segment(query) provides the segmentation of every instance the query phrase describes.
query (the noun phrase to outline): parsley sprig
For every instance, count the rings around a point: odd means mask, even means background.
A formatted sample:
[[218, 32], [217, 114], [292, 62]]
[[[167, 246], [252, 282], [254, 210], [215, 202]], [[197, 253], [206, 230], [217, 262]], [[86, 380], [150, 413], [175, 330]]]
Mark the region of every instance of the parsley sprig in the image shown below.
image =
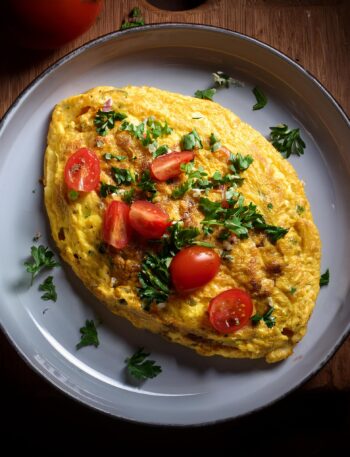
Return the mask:
[[56, 302], [57, 298], [57, 294], [56, 290], [55, 285], [53, 282], [53, 276], [48, 276], [44, 281], [44, 282], [39, 285], [39, 290], [45, 292], [41, 297], [41, 299], [46, 301], [51, 300], [55, 302]]
[[108, 160], [112, 160], [114, 159], [118, 161], [122, 161], [127, 159], [127, 156], [118, 155], [114, 155], [110, 153], [105, 153], [103, 156], [104, 159], [108, 161]]
[[262, 320], [263, 320], [267, 327], [270, 328], [274, 327], [276, 322], [275, 318], [272, 314], [274, 310], [274, 307], [272, 306], [271, 305], [269, 309], [265, 314], [261, 315], [257, 313], [253, 316], [251, 318], [252, 323], [256, 325], [256, 324]]
[[330, 277], [330, 273], [328, 268], [320, 277], [320, 287], [325, 286], [327, 286], [329, 283]]
[[219, 138], [213, 133], [211, 133], [209, 140], [210, 146], [210, 150], [213, 152], [217, 151], [221, 146], [221, 143]]
[[213, 101], [213, 96], [215, 95], [216, 91], [216, 89], [214, 88], [208, 88], [210, 89], [201, 90], [197, 90], [194, 95], [197, 98], [202, 99], [206, 99], [212, 101]]
[[156, 186], [150, 175], [150, 170], [146, 170], [142, 172], [140, 179], [137, 183], [137, 187], [140, 189], [146, 194], [146, 198], [151, 201], [152, 201], [155, 196], [157, 192]]
[[228, 88], [230, 87], [230, 85], [237, 87], [244, 87], [244, 83], [240, 81], [233, 78], [227, 74], [221, 71], [217, 71], [212, 74], [214, 82], [217, 87], [221, 87]]
[[106, 136], [109, 130], [113, 129], [116, 121], [120, 121], [126, 118], [128, 116], [123, 113], [113, 111], [113, 110], [109, 111], [105, 111], [99, 110], [96, 115], [94, 120], [94, 124], [96, 128], [97, 133], [102, 136]]
[[181, 146], [183, 150], [191, 150], [200, 148], [204, 148], [200, 137], [195, 129], [194, 129], [189, 133], [183, 136], [181, 140]]
[[300, 135], [300, 131], [299, 128], [294, 129], [290, 129], [286, 124], [279, 124], [274, 127], [270, 127], [270, 139], [273, 145], [285, 158], [289, 158], [291, 154], [295, 154], [298, 156], [304, 155], [304, 150], [306, 146]]
[[35, 246], [31, 246], [31, 250], [32, 262], [28, 261], [24, 262], [25, 267], [27, 272], [31, 274], [31, 286], [35, 278], [45, 267], [50, 269], [61, 265], [54, 259], [54, 253], [47, 247], [41, 245], [37, 247]]
[[135, 182], [135, 178], [131, 172], [127, 169], [126, 168], [122, 168], [112, 167], [111, 169], [113, 181], [114, 180], [118, 186], [122, 185], [126, 185], [128, 186]]
[[85, 324], [86, 325], [80, 328], [81, 338], [80, 342], [76, 344], [76, 349], [80, 349], [83, 347], [91, 345], [97, 347], [99, 346], [99, 342], [96, 325], [95, 324], [93, 320], [86, 320]]
[[121, 30], [137, 27], [145, 25], [144, 18], [143, 20], [141, 9], [138, 7], [134, 7], [130, 12], [128, 16], [128, 19], [124, 21], [123, 22], [121, 26]]
[[259, 110], [265, 107], [268, 101], [267, 97], [266, 96], [262, 90], [258, 87], [254, 87], [254, 88], [252, 91], [256, 98], [256, 102], [253, 107], [253, 110]]
[[158, 145], [156, 141], [159, 137], [163, 137], [171, 134], [173, 129], [166, 122], [163, 124], [152, 116], [150, 116], [147, 120], [137, 125], [129, 122], [125, 120], [121, 125], [121, 130], [130, 132], [133, 136], [139, 140], [144, 147], [148, 147], [152, 153], [156, 150]]
[[146, 358], [150, 356], [150, 353], [144, 352], [144, 348], [140, 348], [129, 358], [125, 359], [127, 370], [130, 375], [138, 380], [144, 380], [156, 377], [158, 375], [163, 371], [160, 366], [155, 364], [157, 363], [152, 360], [146, 360]]

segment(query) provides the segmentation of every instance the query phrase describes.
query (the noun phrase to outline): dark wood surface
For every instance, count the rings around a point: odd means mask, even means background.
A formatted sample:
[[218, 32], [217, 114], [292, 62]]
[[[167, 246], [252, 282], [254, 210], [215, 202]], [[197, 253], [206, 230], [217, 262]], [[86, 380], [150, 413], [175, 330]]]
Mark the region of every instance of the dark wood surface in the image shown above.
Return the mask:
[[[166, 451], [171, 441], [173, 447], [181, 446], [181, 440], [191, 439], [192, 445], [186, 448], [214, 447], [218, 439], [220, 445], [227, 441], [227, 435], [240, 448], [242, 440], [249, 440], [251, 452], [261, 449], [271, 438], [270, 453], [282, 447], [283, 455], [292, 455], [294, 451], [302, 450], [300, 455], [320, 455], [327, 449], [341, 449], [346, 432], [350, 427], [350, 338], [346, 341], [327, 365], [303, 387], [271, 407], [244, 419], [210, 427], [178, 430], [140, 426], [109, 418], [86, 408], [65, 397], [28, 368], [15, 352], [4, 336], [0, 333], [0, 366], [3, 401], [2, 410], [6, 425], [4, 436], [15, 442], [23, 435], [28, 447], [39, 448], [52, 439], [56, 445], [68, 442], [70, 436], [76, 442], [100, 446], [101, 450], [112, 447], [114, 438], [116, 453], [120, 444], [131, 444], [132, 436], [139, 437], [133, 444], [145, 442], [145, 451], [154, 445]], [[349, 1], [345, 0], [209, 0], [199, 7], [188, 11], [163, 11], [143, 0], [106, 0], [104, 10], [92, 28], [74, 41], [54, 51], [34, 51], [24, 50], [17, 46], [14, 39], [6, 33], [6, 23], [12, 19], [2, 14], [0, 54], [0, 117], [4, 114], [16, 97], [37, 75], [63, 55], [94, 38], [118, 29], [132, 7], [141, 6], [146, 23], [173, 22], [203, 23], [224, 27], [249, 35], [275, 47], [295, 60], [315, 76], [332, 94], [349, 115], [350, 111], [349, 83], [350, 79], [349, 56], [350, 27]], [[254, 429], [254, 442], [250, 441]]]

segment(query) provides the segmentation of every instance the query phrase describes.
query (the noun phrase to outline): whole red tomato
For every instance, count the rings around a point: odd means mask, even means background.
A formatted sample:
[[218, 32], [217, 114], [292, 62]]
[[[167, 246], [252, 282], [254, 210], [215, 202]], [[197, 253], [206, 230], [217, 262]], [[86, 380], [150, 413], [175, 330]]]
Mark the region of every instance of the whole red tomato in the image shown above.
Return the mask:
[[16, 36], [19, 38], [21, 44], [27, 47], [38, 49], [54, 49], [75, 38], [90, 28], [102, 8], [103, 0], [8, 0], [10, 15], [10, 20]]

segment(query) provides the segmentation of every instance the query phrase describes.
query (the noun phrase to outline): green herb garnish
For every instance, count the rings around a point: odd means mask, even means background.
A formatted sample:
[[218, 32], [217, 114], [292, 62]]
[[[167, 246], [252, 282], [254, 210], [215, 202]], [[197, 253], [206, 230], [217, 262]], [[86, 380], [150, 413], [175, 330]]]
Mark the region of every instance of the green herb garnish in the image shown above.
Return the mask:
[[85, 325], [86, 326], [81, 327], [80, 330], [81, 336], [81, 340], [80, 342], [76, 344], [76, 349], [80, 349], [83, 347], [92, 345], [96, 347], [100, 346], [99, 345], [99, 341], [97, 331], [95, 324], [93, 320], [86, 320]]
[[155, 361], [151, 360], [144, 360], [151, 354], [144, 352], [144, 348], [139, 348], [130, 358], [126, 358], [125, 362], [127, 366], [128, 373], [133, 377], [139, 380], [144, 380], [153, 378], [160, 374], [162, 371], [161, 367], [157, 365]]
[[203, 148], [202, 142], [196, 130], [194, 129], [189, 133], [183, 136], [181, 140], [181, 146], [183, 150], [192, 150], [196, 148]]
[[107, 197], [107, 195], [115, 193], [117, 194], [119, 191], [118, 187], [116, 186], [104, 183], [101, 182], [100, 188], [99, 192], [101, 197]]
[[273, 209], [273, 204], [272, 203], [268, 203], [267, 206], [268, 209], [271, 210]]
[[159, 156], [163, 155], [169, 152], [170, 150], [170, 149], [167, 145], [163, 145], [159, 147], [152, 153], [152, 157], [155, 158]]
[[128, 116], [123, 113], [113, 111], [113, 110], [105, 112], [106, 111], [99, 110], [96, 115], [94, 120], [94, 124], [96, 128], [97, 133], [102, 136], [106, 136], [109, 130], [114, 129], [115, 121], [119, 121], [124, 119]]
[[291, 287], [290, 290], [290, 294], [294, 295], [297, 290], [295, 287]]
[[297, 205], [296, 208], [297, 213], [300, 215], [305, 211], [305, 208], [303, 206]]
[[256, 103], [253, 107], [253, 110], [259, 110], [265, 107], [268, 101], [267, 97], [266, 96], [259, 87], [255, 87], [252, 91], [256, 98]]
[[33, 281], [42, 269], [47, 268], [53, 268], [61, 265], [54, 259], [54, 253], [47, 247], [41, 245], [37, 247], [32, 245], [31, 250], [32, 262], [26, 261], [24, 263], [27, 272], [31, 274], [31, 286], [33, 283]]
[[155, 184], [155, 182], [151, 179], [150, 172], [149, 170], [144, 170], [146, 171], [143, 171], [140, 179], [138, 183], [137, 182], [137, 187], [141, 189], [146, 194], [147, 198], [147, 199], [152, 201], [157, 191]]
[[209, 140], [210, 144], [210, 148], [212, 152], [214, 152], [218, 150], [221, 146], [221, 142], [220, 142], [219, 138], [216, 137], [214, 133], [211, 133]]
[[123, 21], [122, 25], [121, 26], [121, 30], [137, 27], [145, 25], [145, 24], [144, 20], [142, 16], [141, 9], [138, 7], [134, 7], [129, 14], [128, 19], [128, 20]]
[[170, 291], [170, 274], [168, 268], [172, 257], [163, 257], [159, 255], [149, 253], [144, 258], [141, 264], [141, 268], [138, 277], [141, 286], [137, 289], [138, 294], [142, 301], [143, 310], [149, 311], [152, 303], [162, 303], [167, 301]]
[[103, 155], [103, 158], [106, 160], [110, 160], [114, 159], [118, 161], [122, 161], [127, 159], [127, 156], [118, 155], [114, 155], [110, 153], [107, 153]]
[[[197, 169], [193, 169], [194, 166], [193, 161], [185, 164], [181, 164], [180, 169], [187, 175], [188, 179], [183, 183], [175, 188], [172, 192], [172, 198], [176, 199], [180, 198], [188, 191], [194, 187], [200, 188], [204, 181], [203, 182], [202, 178], [207, 176], [207, 174], [204, 170], [202, 166]], [[212, 185], [208, 182], [210, 186]]]
[[56, 302], [57, 298], [57, 294], [56, 290], [55, 285], [53, 282], [53, 276], [48, 276], [43, 283], [39, 285], [39, 290], [45, 292], [41, 297], [41, 299], [46, 301], [51, 300], [55, 302]]
[[231, 84], [232, 85], [236, 87], [244, 87], [244, 83], [235, 79], [231, 77], [227, 74], [221, 71], [218, 71], [212, 74], [214, 82], [217, 87], [222, 87], [229, 88]]
[[215, 88], [211, 88], [209, 89], [201, 90], [197, 90], [194, 95], [197, 98], [201, 99], [205, 99], [213, 101], [213, 96], [215, 95], [216, 91], [216, 89]]
[[240, 173], [248, 169], [248, 168], [253, 162], [253, 157], [249, 155], [242, 156], [240, 153], [236, 154], [234, 154], [230, 153], [230, 160], [229, 158], [230, 164], [230, 170], [234, 172], [236, 174]]
[[263, 315], [261, 315], [257, 313], [253, 316], [251, 318], [252, 323], [255, 324], [256, 324], [262, 320], [263, 320], [268, 328], [271, 328], [275, 326], [275, 317], [271, 315], [274, 310], [274, 308], [272, 305], [267, 312]]
[[330, 273], [328, 268], [320, 277], [320, 287], [325, 286], [327, 286], [329, 283], [330, 277]]
[[151, 150], [157, 147], [156, 139], [170, 134], [172, 132], [172, 128], [170, 128], [166, 122], [162, 124], [151, 116], [145, 121], [137, 125], [133, 124], [129, 122], [125, 121], [121, 124], [121, 130], [128, 131], [139, 140], [144, 147], [148, 147], [152, 146]]
[[68, 193], [68, 198], [72, 201], [74, 201], [78, 199], [79, 197], [79, 192], [75, 190], [70, 190]]
[[130, 185], [135, 182], [135, 178], [134, 177], [128, 169], [112, 167], [111, 169], [112, 173], [112, 177], [114, 181], [115, 181], [117, 185]]
[[274, 127], [270, 127], [270, 139], [273, 145], [285, 158], [289, 158], [291, 154], [295, 154], [298, 156], [304, 155], [304, 150], [306, 146], [305, 143], [300, 136], [300, 132], [299, 128], [289, 130], [289, 127], [285, 124], [279, 124]]
[[135, 192], [135, 188], [134, 190], [133, 188], [128, 191], [125, 191], [123, 195], [122, 194], [122, 199], [125, 203], [130, 204], [131, 204], [134, 198]]

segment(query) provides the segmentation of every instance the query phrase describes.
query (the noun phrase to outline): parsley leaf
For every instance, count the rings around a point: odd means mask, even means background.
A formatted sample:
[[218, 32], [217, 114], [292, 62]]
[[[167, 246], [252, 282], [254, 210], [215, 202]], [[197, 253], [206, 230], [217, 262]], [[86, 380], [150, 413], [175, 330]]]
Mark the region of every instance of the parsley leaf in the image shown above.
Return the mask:
[[181, 140], [181, 146], [183, 150], [192, 150], [196, 148], [203, 148], [203, 145], [201, 140], [196, 130], [194, 129], [189, 133], [183, 136]]
[[141, 189], [146, 194], [147, 198], [147, 199], [152, 201], [157, 191], [155, 184], [155, 182], [151, 179], [150, 172], [149, 170], [144, 170], [146, 171], [143, 171], [140, 179], [138, 183], [137, 182], [137, 187]]
[[212, 101], [213, 101], [213, 96], [215, 95], [216, 91], [216, 89], [215, 88], [211, 88], [209, 89], [201, 90], [197, 90], [194, 95], [197, 98], [202, 99], [206, 99]]
[[113, 110], [105, 112], [106, 111], [99, 110], [96, 115], [94, 120], [94, 124], [96, 128], [97, 133], [102, 136], [106, 136], [109, 130], [114, 129], [115, 121], [119, 120], [119, 121], [124, 119], [128, 116], [126, 114], [113, 111]]
[[268, 101], [267, 97], [266, 96], [259, 87], [254, 87], [254, 88], [252, 91], [256, 98], [256, 104], [254, 104], [253, 109], [254, 110], [259, 110], [265, 107]]
[[328, 268], [320, 277], [320, 287], [325, 286], [327, 286], [329, 283], [330, 277], [330, 273]]
[[56, 292], [55, 285], [53, 282], [53, 276], [48, 276], [43, 283], [39, 285], [39, 290], [45, 292], [41, 297], [41, 299], [46, 301], [49, 300], [56, 302], [57, 298], [57, 294]]
[[[202, 178], [208, 175], [204, 170], [202, 166], [197, 169], [193, 169], [194, 165], [193, 162], [189, 162], [180, 166], [181, 170], [184, 171], [188, 178], [185, 182], [175, 188], [172, 192], [172, 198], [177, 199], [181, 197], [188, 191], [196, 185], [199, 189], [201, 185], [207, 184], [211, 186], [209, 182], [207, 181], [204, 182]], [[196, 182], [195, 178], [198, 178]]]
[[141, 268], [138, 277], [141, 286], [137, 289], [139, 297], [141, 298], [144, 310], [149, 311], [152, 303], [161, 303], [166, 302], [170, 293], [170, 274], [168, 268], [171, 258], [149, 253], [144, 258], [141, 264]]
[[110, 160], [114, 159], [118, 161], [122, 161], [128, 158], [125, 156], [118, 155], [114, 155], [110, 153], [107, 153], [103, 155], [103, 158], [106, 160]]
[[274, 209], [273, 208], [273, 204], [271, 202], [267, 204], [267, 208], [270, 210]]
[[217, 71], [212, 74], [215, 85], [219, 87], [223, 87], [228, 88], [232, 85], [238, 87], [243, 87], [244, 85], [245, 84], [231, 77], [227, 74], [221, 71]]
[[80, 330], [81, 336], [81, 340], [80, 342], [76, 344], [76, 349], [78, 350], [82, 348], [83, 347], [91, 345], [98, 347], [100, 343], [99, 342], [97, 331], [95, 324], [93, 320], [86, 320], [85, 325], [86, 326], [81, 327]]
[[135, 182], [135, 178], [134, 177], [128, 169], [112, 167], [111, 169], [112, 173], [112, 177], [114, 181], [115, 181], [117, 185], [130, 185]]
[[158, 375], [163, 371], [160, 366], [156, 365], [156, 362], [152, 360], [144, 360], [151, 354], [144, 352], [144, 348], [140, 348], [129, 358], [124, 359], [127, 366], [128, 373], [133, 377], [139, 380], [144, 380], [156, 377]]
[[42, 269], [47, 268], [53, 268], [61, 265], [53, 258], [55, 254], [46, 247], [40, 245], [39, 247], [33, 246], [31, 248], [31, 255], [33, 260], [32, 262], [28, 261], [24, 262], [24, 266], [26, 267], [26, 271], [31, 274], [31, 286], [33, 283], [33, 281]]
[[152, 116], [145, 121], [137, 125], [133, 124], [129, 122], [125, 121], [121, 124], [121, 130], [128, 131], [139, 140], [144, 147], [148, 147], [152, 146], [151, 150], [152, 149], [156, 148], [156, 138], [168, 135], [174, 130], [168, 126], [166, 121], [163, 125]]
[[149, 128], [150, 132], [154, 139], [168, 135], [172, 133], [173, 129], [169, 127], [166, 121], [165, 122], [163, 126], [159, 121], [155, 120], [153, 116], [150, 116], [147, 120], [147, 127]]
[[162, 255], [168, 257], [173, 256], [183, 248], [187, 246], [196, 245], [208, 247], [213, 247], [213, 245], [209, 243], [202, 241], [196, 240], [200, 233], [199, 229], [196, 227], [184, 227], [182, 220], [174, 223], [167, 229], [167, 233], [163, 235], [162, 239], [163, 247]]
[[263, 315], [261, 315], [257, 313], [253, 316], [251, 318], [252, 323], [255, 324], [256, 324], [262, 320], [263, 320], [268, 328], [270, 328], [274, 327], [276, 323], [275, 318], [272, 314], [274, 310], [274, 306], [270, 306], [269, 310]]
[[152, 157], [154, 158], [158, 158], [157, 157], [165, 154], [169, 152], [170, 150], [170, 149], [167, 145], [163, 145], [159, 147], [152, 153]]
[[101, 182], [100, 188], [99, 192], [101, 197], [107, 197], [107, 195], [120, 192], [117, 186], [112, 185]]
[[305, 208], [302, 206], [301, 205], [297, 205], [296, 208], [297, 213], [300, 215], [305, 211]]
[[242, 156], [240, 153], [236, 154], [237, 155], [230, 153], [230, 157], [229, 162], [230, 160], [230, 167], [229, 167], [235, 174], [240, 173], [248, 169], [248, 168], [253, 162], [253, 157], [249, 155]]
[[286, 124], [279, 124], [274, 127], [270, 127], [270, 139], [273, 145], [285, 158], [289, 158], [291, 154], [295, 154], [298, 156], [304, 155], [304, 150], [306, 146], [305, 143], [300, 136], [300, 132], [299, 128], [294, 129], [290, 130]]
[[131, 28], [146, 25], [142, 16], [141, 9], [138, 7], [134, 7], [129, 14], [128, 19], [128, 20], [123, 21], [122, 25], [121, 26], [121, 30], [123, 30]]
[[214, 152], [218, 150], [221, 146], [221, 142], [220, 141], [214, 134], [215, 133], [211, 133], [209, 140], [210, 144], [210, 148], [212, 152]]
[[135, 189], [133, 188], [128, 191], [124, 192], [123, 196], [122, 194], [122, 199], [125, 203], [130, 204], [131, 204], [134, 198], [135, 193]]
[[294, 295], [297, 290], [295, 287], [291, 287], [289, 293], [290, 291], [290, 294]]

